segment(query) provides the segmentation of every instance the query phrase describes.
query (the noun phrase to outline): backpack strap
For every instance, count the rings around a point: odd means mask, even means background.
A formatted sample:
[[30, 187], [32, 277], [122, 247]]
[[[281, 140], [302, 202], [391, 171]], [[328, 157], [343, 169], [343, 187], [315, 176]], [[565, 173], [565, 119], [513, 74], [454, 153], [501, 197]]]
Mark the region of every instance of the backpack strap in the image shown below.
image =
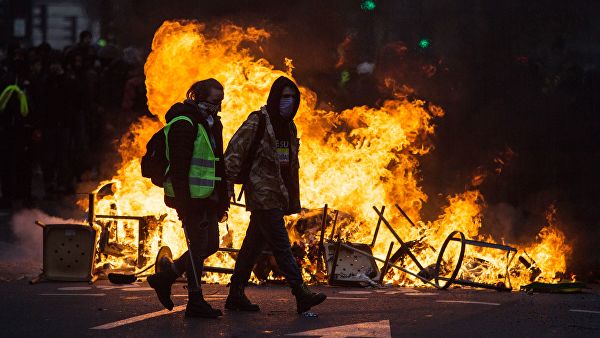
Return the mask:
[[264, 134], [266, 127], [266, 123], [264, 114], [261, 112], [255, 112], [252, 114], [258, 114], [259, 116], [259, 123], [253, 139], [253, 141], [250, 148], [248, 154], [253, 157], [256, 153], [264, 135]]
[[[184, 115], [180, 115], [172, 119], [167, 125], [170, 127], [173, 123], [184, 120], [189, 122], [194, 127], [194, 123], [190, 117]], [[167, 161], [170, 161], [169, 156], [169, 145], [168, 132], [168, 128], [166, 131], [163, 127], [163, 132], [165, 135], [165, 153]], [[170, 167], [170, 162], [167, 168], [167, 173]]]
[[[253, 114], [258, 114], [259, 118], [259, 123], [252, 142], [247, 155], [248, 156], [244, 162], [244, 166], [241, 172], [250, 173], [251, 167], [255, 156], [259, 146], [263, 138], [266, 127], [266, 118], [261, 108], [261, 111], [257, 111], [250, 114], [250, 116]], [[245, 182], [242, 187], [239, 195], [237, 201], [240, 201], [245, 189]]]

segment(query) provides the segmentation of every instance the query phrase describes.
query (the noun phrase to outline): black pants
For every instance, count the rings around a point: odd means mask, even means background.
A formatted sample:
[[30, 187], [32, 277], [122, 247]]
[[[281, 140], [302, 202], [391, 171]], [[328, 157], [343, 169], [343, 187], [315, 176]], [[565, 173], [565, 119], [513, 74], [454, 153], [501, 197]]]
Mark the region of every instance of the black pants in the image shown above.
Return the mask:
[[[204, 260], [218, 250], [219, 246], [219, 232], [217, 216], [215, 212], [209, 211], [203, 211], [191, 215], [188, 219], [184, 219], [183, 224], [188, 237], [188, 246], [189, 250], [182, 254], [174, 263], [174, 270], [179, 276], [185, 271], [187, 278], [189, 292], [200, 291], [201, 279]], [[190, 250], [192, 253], [194, 266], [190, 258]], [[195, 267], [198, 280], [195, 280], [194, 267]]]
[[289, 285], [293, 287], [302, 283], [302, 278], [300, 270], [292, 253], [290, 242], [283, 218], [284, 214], [282, 210], [278, 209], [271, 209], [269, 210], [259, 210], [251, 212], [250, 222], [241, 248], [237, 258], [233, 275], [231, 279], [231, 284], [244, 286], [246, 285], [256, 260], [266, 245], [270, 247], [280, 270], [286, 279]]

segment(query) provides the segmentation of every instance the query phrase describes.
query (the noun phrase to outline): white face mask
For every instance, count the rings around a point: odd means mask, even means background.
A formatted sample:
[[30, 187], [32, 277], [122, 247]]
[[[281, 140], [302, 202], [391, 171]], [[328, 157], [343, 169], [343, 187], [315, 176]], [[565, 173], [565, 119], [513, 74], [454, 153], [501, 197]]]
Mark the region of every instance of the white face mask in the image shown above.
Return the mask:
[[290, 97], [286, 98], [281, 98], [279, 107], [280, 113], [283, 119], [287, 120], [291, 120], [293, 117], [294, 98]]

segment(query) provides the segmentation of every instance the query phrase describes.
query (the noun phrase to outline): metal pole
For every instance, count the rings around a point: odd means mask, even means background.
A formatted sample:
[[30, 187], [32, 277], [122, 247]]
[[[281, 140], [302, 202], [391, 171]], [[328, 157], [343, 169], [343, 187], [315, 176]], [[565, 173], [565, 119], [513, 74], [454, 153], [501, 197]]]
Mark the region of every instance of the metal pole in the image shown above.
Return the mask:
[[148, 219], [143, 218], [138, 221], [138, 244], [137, 263], [137, 267], [140, 268], [145, 264], [145, 261], [143, 256], [143, 252], [145, 248], [146, 237], [146, 229], [148, 225], [147, 220]]
[[424, 268], [417, 259], [407, 246], [405, 242], [402, 240], [382, 214], [374, 205], [373, 208], [378, 214], [381, 218], [383, 222], [398, 241], [401, 245], [401, 249], [404, 249], [406, 253], [413, 261], [419, 268], [420, 270], [424, 270]]
[[456, 284], [480, 288], [491, 289], [501, 291], [510, 291], [513, 289], [505, 286], [497, 285], [471, 281], [468, 280], [458, 279], [451, 280], [451, 278], [443, 277], [438, 277], [438, 279], [446, 281], [450, 281], [453, 283], [451, 284]]
[[341, 247], [341, 240], [338, 239], [336, 245], [333, 259], [331, 271], [328, 276], [328, 281], [329, 285], [332, 285], [336, 270], [339, 256], [339, 252]]
[[[381, 216], [379, 216], [378, 219], [372, 242], [370, 246], [371, 248], [374, 247], [378, 234], [381, 222]], [[382, 216], [385, 210], [385, 205], [383, 205], [381, 209]]]
[[[237, 202], [239, 202], [244, 194], [245, 186], [246, 185], [242, 185], [242, 187], [239, 194], [237, 198]], [[234, 202], [236, 202], [235, 200], [234, 198]]]
[[194, 261], [194, 256], [192, 255], [192, 251], [189, 239], [186, 228], [185, 224], [183, 227], [184, 231], [184, 234], [186, 238], [186, 243], [188, 247], [188, 252], [190, 256], [190, 260], [193, 272], [196, 285], [199, 290], [200, 288], [200, 281], [198, 277], [197, 272]]
[[91, 227], [95, 222], [96, 215], [95, 214], [95, 205], [96, 193], [89, 193], [88, 196], [88, 222]]
[[324, 206], [322, 222], [321, 227], [321, 231], [319, 244], [318, 251], [318, 262], [321, 262], [323, 249], [324, 239], [324, 235], [326, 222], [328, 205], [326, 203]]
[[416, 226], [413, 222], [400, 206], [397, 204], [395, 204], [395, 206], [408, 221], [413, 227], [417, 227]]
[[334, 237], [335, 230], [336, 228], [337, 220], [339, 212], [339, 210], [335, 210], [334, 219], [334, 220], [330, 236], [329, 241], [333, 241]]
[[394, 247], [394, 243], [393, 240], [390, 244], [389, 248], [384, 264], [380, 273], [380, 278], [379, 282], [382, 286], [383, 284], [384, 278], [386, 274], [389, 267], [389, 263], [390, 257], [392, 253], [393, 245]]

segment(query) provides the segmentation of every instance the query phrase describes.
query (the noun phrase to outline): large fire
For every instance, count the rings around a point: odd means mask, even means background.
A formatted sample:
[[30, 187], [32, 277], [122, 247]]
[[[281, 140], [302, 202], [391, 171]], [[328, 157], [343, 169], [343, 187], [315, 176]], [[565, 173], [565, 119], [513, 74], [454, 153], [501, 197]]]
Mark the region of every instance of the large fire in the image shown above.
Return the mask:
[[[424, 266], [436, 262], [437, 250], [450, 232], [460, 230], [469, 238], [495, 242], [493, 238], [480, 234], [485, 203], [479, 191], [474, 190], [448, 197], [448, 205], [434, 222], [419, 222], [421, 209], [427, 198], [420, 185], [418, 172], [419, 158], [431, 150], [430, 136], [434, 133], [433, 118], [444, 116], [443, 110], [433, 104], [401, 98], [385, 101], [381, 107], [357, 107], [339, 112], [316, 109], [316, 93], [301, 86], [302, 100], [296, 121], [301, 139], [301, 199], [305, 208], [322, 208], [325, 203], [352, 216], [342, 229], [342, 238], [353, 242], [370, 243], [377, 217], [371, 206], [399, 204], [416, 223], [414, 228], [396, 211], [386, 212], [386, 216], [404, 240], [423, 239], [424, 245], [414, 252]], [[270, 36], [265, 30], [224, 25], [209, 34], [205, 25], [195, 22], [166, 22], [157, 30], [145, 68], [149, 108], [158, 119], [143, 118], [131, 126], [129, 133], [123, 137], [119, 151], [122, 157], [120, 168], [112, 180], [117, 184], [114, 195], [101, 198], [96, 207], [98, 213], [129, 215], [162, 215], [162, 243], [170, 246], [176, 256], [186, 249], [183, 233], [175, 211], [164, 206], [162, 190], [152, 185], [150, 181], [141, 177], [140, 162], [147, 141], [164, 123], [164, 114], [173, 103], [183, 100], [186, 91], [196, 80], [213, 77], [225, 86], [225, 97], [221, 113], [226, 143], [249, 114], [264, 104], [271, 84], [280, 75], [292, 76], [292, 62], [286, 58], [287, 71], [276, 70], [267, 60], [254, 58], [249, 50]], [[549, 223], [539, 234], [536, 242], [518, 246], [520, 252], [526, 252], [542, 271], [541, 279], [552, 280], [556, 271], [565, 271], [570, 248], [562, 232], [557, 229], [550, 216]], [[506, 257], [482, 250], [468, 253], [463, 274], [471, 279], [494, 283], [505, 273]], [[240, 208], [232, 207], [228, 224], [220, 224], [222, 246], [240, 247], [250, 215]], [[525, 267], [514, 260], [510, 267], [514, 287], [529, 282], [529, 275]], [[376, 256], [385, 257], [389, 243], [395, 238], [383, 227], [373, 251]], [[387, 278], [397, 285], [422, 285], [419, 280], [398, 271], [392, 271]], [[227, 253], [220, 252], [209, 259], [208, 265], [233, 267], [234, 259]], [[152, 258], [159, 248], [158, 234], [155, 230], [146, 242], [147, 256]], [[122, 240], [133, 244], [137, 238], [129, 223], [120, 222]], [[312, 232], [291, 237], [295, 241], [313, 243], [319, 233]], [[116, 268], [131, 262], [107, 256], [104, 262]], [[208, 274], [207, 281], [227, 283], [229, 277], [221, 274]], [[313, 262], [304, 266], [306, 276], [314, 273]], [[410, 270], [418, 272], [415, 266], [407, 260], [404, 265]]]

